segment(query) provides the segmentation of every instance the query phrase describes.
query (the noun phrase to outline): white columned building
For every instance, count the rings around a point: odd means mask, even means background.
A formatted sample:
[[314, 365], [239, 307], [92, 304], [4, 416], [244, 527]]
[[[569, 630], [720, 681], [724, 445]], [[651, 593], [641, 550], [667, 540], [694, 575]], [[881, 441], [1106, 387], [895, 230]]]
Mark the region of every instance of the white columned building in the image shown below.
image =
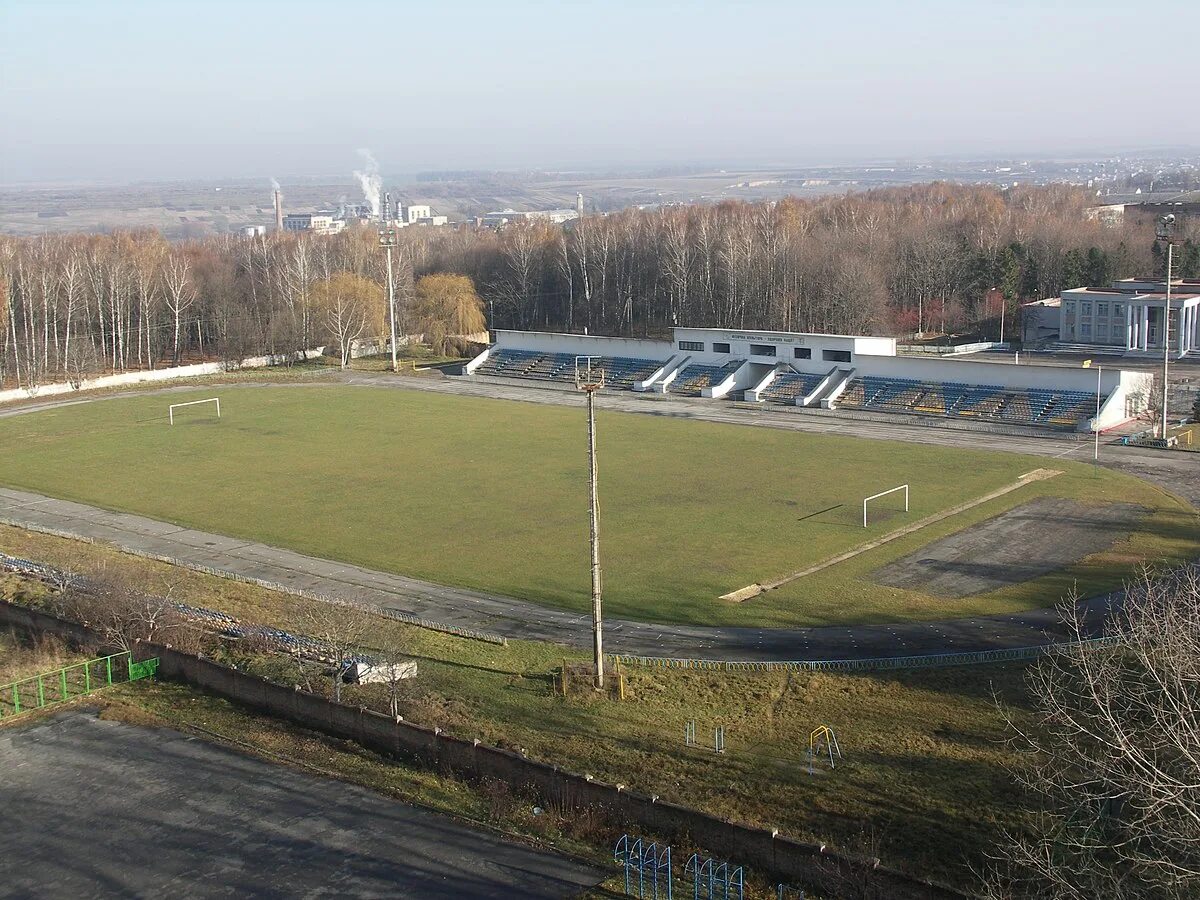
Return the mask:
[[[1111, 288], [1079, 288], [1063, 291], [1059, 308], [1059, 340], [1065, 343], [1091, 345], [1100, 350], [1111, 348], [1121, 349], [1130, 354], [1162, 352], [1164, 348], [1164, 328], [1165, 282], [1145, 279], [1126, 279], [1112, 283]], [[1174, 279], [1171, 285], [1169, 336], [1172, 351], [1179, 356], [1200, 352], [1200, 280]]]

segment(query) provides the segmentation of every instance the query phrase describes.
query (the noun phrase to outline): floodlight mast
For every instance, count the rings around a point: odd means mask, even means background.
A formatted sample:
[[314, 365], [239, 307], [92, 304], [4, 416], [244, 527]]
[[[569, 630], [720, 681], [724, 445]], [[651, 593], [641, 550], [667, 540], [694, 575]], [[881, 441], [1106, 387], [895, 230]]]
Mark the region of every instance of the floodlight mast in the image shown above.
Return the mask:
[[604, 374], [602, 369], [592, 365], [600, 357], [576, 357], [576, 387], [586, 393], [588, 420], [590, 527], [591, 581], [595, 678], [595, 689], [604, 689], [602, 605], [602, 578], [599, 549], [599, 516], [597, 462], [595, 432], [594, 394], [604, 386]]
[[392, 259], [392, 249], [396, 244], [396, 231], [390, 227], [380, 230], [380, 245], [385, 249], [386, 261], [387, 292], [391, 335], [391, 369], [394, 373], [398, 371], [397, 352], [397, 337], [395, 315], [395, 304]]
[[1175, 217], [1172, 213], [1162, 217], [1156, 225], [1156, 237], [1167, 244], [1167, 262], [1163, 325], [1162, 329], [1164, 348], [1162, 391], [1161, 437], [1165, 441], [1168, 435], [1168, 369], [1169, 365], [1170, 333], [1169, 327], [1173, 260], [1173, 237]]

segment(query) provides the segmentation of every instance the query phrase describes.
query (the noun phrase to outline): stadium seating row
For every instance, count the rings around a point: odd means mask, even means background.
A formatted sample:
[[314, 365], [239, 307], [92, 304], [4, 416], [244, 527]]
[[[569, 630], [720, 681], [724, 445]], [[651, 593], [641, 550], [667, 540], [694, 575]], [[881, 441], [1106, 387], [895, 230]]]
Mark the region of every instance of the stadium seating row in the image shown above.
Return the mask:
[[759, 398], [766, 401], [793, 405], [798, 398], [806, 396], [812, 392], [825, 376], [821, 375], [808, 374], [791, 371], [779, 373], [766, 388], [759, 392]]
[[670, 393], [675, 394], [693, 396], [699, 396], [703, 389], [718, 384], [743, 365], [744, 360], [735, 360], [720, 366], [693, 364], [688, 366], [670, 382], [668, 389]]
[[[476, 374], [520, 378], [573, 381], [575, 377], [575, 367], [576, 357], [570, 354], [548, 353], [511, 349], [494, 349], [481, 366], [476, 369]], [[622, 357], [601, 357], [592, 364], [603, 369], [606, 386], [631, 389], [634, 382], [646, 379], [662, 365], [659, 361]]]
[[975, 418], [1019, 424], [1064, 427], [1076, 427], [1079, 422], [1095, 414], [1097, 397], [1095, 393], [1041, 389], [1014, 390], [996, 386], [980, 386], [957, 383], [933, 383], [873, 376], [854, 378], [835, 402], [836, 407]]

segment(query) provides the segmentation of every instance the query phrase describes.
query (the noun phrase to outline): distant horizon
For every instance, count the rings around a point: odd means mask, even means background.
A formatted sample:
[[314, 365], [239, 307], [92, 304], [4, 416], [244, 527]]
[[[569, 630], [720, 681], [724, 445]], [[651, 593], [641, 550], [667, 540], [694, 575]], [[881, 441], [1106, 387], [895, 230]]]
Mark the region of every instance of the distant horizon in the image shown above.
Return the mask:
[[[697, 5], [661, 0], [550, 4], [536, 0], [447, 0], [434, 6], [346, 0], [334, 7], [317, 0], [175, 0], [167, 4], [145, 0], [9, 0], [0, 6], [0, 98], [7, 124], [0, 136], [0, 183], [13, 185], [207, 179], [354, 171], [357, 148], [370, 147], [386, 172], [468, 169], [495, 171], [589, 170], [658, 165], [808, 166], [867, 160], [930, 158], [1093, 158], [1095, 148], [1199, 146], [1200, 117], [1181, 115], [1183, 87], [1167, 92], [1161, 64], [1120, 52], [1148, 29], [1169, 21], [1172, 35], [1200, 33], [1200, 5], [1188, 0], [1162, 0], [1151, 18], [1123, 0], [982, 0], [973, 4], [928, 0], [906, 5], [864, 0], [850, 14], [833, 4], [773, 0]], [[1149, 84], [1147, 63], [1159, 74]]]
[[[379, 171], [388, 180], [411, 178], [424, 174], [458, 171], [484, 175], [531, 174], [592, 176], [608, 173], [631, 176], [673, 169], [686, 174], [823, 169], [858, 169], [870, 165], [913, 165], [927, 163], [1050, 163], [1095, 162], [1113, 159], [1158, 159], [1195, 158], [1200, 167], [1200, 144], [1192, 145], [1044, 152], [951, 153], [895, 155], [848, 155], [811, 161], [793, 161], [773, 159], [675, 160], [649, 160], [642, 162], [577, 164], [512, 165], [508, 166], [470, 165], [411, 167], [392, 169], [382, 160]], [[107, 187], [147, 184], [246, 184], [261, 181], [293, 179], [302, 182], [332, 180], [353, 182], [357, 158], [351, 149], [347, 154], [347, 165], [341, 169], [262, 173], [249, 172], [197, 174], [121, 175], [7, 180], [0, 176], [0, 189], [34, 189], [58, 186]]]

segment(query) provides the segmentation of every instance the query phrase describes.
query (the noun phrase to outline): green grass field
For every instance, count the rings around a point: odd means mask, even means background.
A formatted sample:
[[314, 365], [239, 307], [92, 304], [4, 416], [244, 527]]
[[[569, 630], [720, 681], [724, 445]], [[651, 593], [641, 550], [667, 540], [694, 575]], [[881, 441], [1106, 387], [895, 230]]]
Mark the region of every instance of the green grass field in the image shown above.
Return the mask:
[[[788, 432], [641, 415], [600, 413], [599, 434], [606, 611], [611, 615], [647, 620], [750, 625], [815, 624], [938, 618], [1049, 605], [1075, 582], [1087, 590], [1113, 586], [1141, 560], [1197, 553], [1196, 515], [1186, 504], [1139, 480], [1083, 465], [1052, 461], [1060, 474], [742, 605], [716, 599], [732, 589], [794, 571], [938, 510], [974, 498], [1048, 463], [1046, 459]], [[582, 610], [588, 604], [585, 429], [583, 410], [383, 388], [309, 385], [292, 387], [208, 387], [194, 393], [117, 398], [0, 420], [0, 483], [376, 568]], [[1040, 495], [1137, 502], [1154, 510], [1135, 535], [1055, 576], [960, 600], [936, 599], [870, 582], [870, 571], [933, 540]], [[861, 497], [905, 481], [912, 485], [912, 512], [904, 516], [898, 497], [882, 503], [869, 530], [861, 527]], [[223, 419], [204, 406], [182, 411], [174, 428], [167, 425], [167, 404], [221, 394]]]

